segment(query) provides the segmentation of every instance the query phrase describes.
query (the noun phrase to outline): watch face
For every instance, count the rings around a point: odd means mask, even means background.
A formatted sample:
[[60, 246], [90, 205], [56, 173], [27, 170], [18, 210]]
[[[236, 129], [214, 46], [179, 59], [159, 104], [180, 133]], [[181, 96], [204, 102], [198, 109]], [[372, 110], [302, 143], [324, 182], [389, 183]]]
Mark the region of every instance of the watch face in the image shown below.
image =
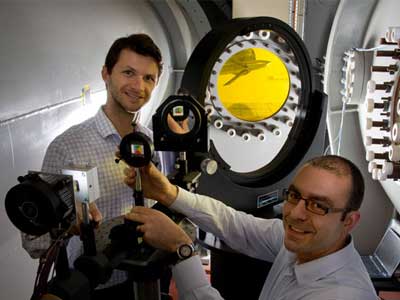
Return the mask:
[[188, 258], [192, 256], [194, 250], [192, 245], [186, 244], [182, 245], [178, 248], [178, 254], [179, 258], [184, 259]]

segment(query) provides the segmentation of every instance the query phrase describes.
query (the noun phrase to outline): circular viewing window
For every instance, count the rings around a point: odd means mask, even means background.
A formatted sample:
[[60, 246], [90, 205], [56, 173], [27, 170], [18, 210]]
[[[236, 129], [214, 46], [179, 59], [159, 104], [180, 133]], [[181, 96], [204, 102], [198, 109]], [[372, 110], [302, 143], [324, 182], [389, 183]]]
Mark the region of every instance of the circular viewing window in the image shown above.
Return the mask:
[[[210, 131], [210, 137], [216, 150], [220, 156], [229, 166], [231, 171], [243, 174], [253, 172], [271, 163], [284, 147], [288, 137], [292, 131], [300, 101], [301, 90], [304, 86], [301, 77], [300, 62], [294, 53], [290, 45], [290, 40], [280, 32], [263, 29], [255, 30], [237, 35], [230, 41], [226, 45], [215, 62], [209, 80], [209, 86], [210, 98], [205, 100], [206, 107], [212, 107], [213, 112], [210, 116], [213, 126]], [[240, 160], [236, 159], [240, 153], [251, 153], [251, 155], [241, 156]]]
[[218, 161], [220, 172], [228, 177], [235, 183], [246, 186], [264, 186], [278, 181], [294, 169], [309, 150], [319, 126], [323, 109], [323, 95], [312, 90], [312, 65], [306, 49], [300, 37], [286, 24], [277, 19], [266, 17], [235, 19], [213, 30], [202, 39], [192, 54], [182, 78], [181, 88], [198, 100], [203, 101], [209, 124], [210, 155]]
[[285, 65], [277, 55], [270, 51], [260, 48], [249, 48], [240, 51], [229, 58], [222, 67], [217, 78], [217, 86], [219, 99], [226, 110], [239, 119], [246, 121], [258, 121], [266, 119], [277, 113], [282, 107], [286, 101], [290, 87], [290, 83], [288, 71]]

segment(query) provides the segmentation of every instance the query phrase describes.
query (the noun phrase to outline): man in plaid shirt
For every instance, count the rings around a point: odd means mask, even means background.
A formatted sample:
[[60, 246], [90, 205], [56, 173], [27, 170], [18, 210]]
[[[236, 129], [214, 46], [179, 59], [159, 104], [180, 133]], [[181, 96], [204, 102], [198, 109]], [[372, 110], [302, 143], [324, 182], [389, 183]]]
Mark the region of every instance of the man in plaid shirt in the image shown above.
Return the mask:
[[[150, 37], [144, 34], [135, 34], [117, 39], [110, 48], [105, 60], [105, 64], [102, 69], [102, 77], [105, 83], [107, 91], [107, 100], [105, 105], [101, 107], [95, 116], [81, 123], [70, 128], [52, 141], [48, 148], [43, 162], [42, 171], [52, 173], [59, 173], [70, 164], [97, 166], [100, 188], [100, 198], [90, 206], [91, 218], [96, 221], [106, 222], [126, 213], [132, 208], [132, 190], [123, 183], [123, 175], [124, 164], [115, 164], [115, 153], [123, 137], [127, 134], [132, 132], [132, 120], [138, 117], [140, 109], [148, 102], [162, 71], [162, 58], [161, 53]], [[127, 281], [125, 272], [114, 270], [112, 277], [107, 283], [94, 290], [93, 300], [114, 298], [118, 299], [133, 299], [133, 288], [132, 283]], [[23, 246], [34, 259], [40, 257], [50, 245], [49, 233], [39, 237], [22, 234]], [[74, 236], [70, 240], [67, 247], [69, 261], [71, 265], [77, 257], [83, 253], [82, 244], [78, 236]], [[156, 153], [155, 160], [161, 170], [165, 172], [165, 160], [160, 153]], [[152, 131], [138, 123], [135, 130], [152, 137]], [[168, 291], [168, 281], [163, 290]]]

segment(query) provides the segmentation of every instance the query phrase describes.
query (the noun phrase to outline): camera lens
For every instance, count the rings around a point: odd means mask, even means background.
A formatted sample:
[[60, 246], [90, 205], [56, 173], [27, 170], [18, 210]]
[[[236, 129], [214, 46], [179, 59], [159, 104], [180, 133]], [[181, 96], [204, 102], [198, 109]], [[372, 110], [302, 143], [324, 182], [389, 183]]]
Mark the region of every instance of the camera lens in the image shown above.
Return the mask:
[[19, 208], [19, 209], [23, 216], [25, 216], [27, 219], [34, 220], [38, 217], [38, 208], [35, 203], [34, 203], [30, 201], [26, 201], [28, 202], [23, 202]]

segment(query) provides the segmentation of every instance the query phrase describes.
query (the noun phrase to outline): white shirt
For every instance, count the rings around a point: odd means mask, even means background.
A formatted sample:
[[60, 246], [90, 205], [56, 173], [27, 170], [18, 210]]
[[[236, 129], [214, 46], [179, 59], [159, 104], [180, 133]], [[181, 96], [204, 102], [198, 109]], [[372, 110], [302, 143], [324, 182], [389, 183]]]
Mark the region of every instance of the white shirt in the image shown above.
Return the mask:
[[[259, 299], [284, 300], [309, 300], [313, 299], [334, 300], [378, 300], [371, 281], [358, 253], [355, 249], [352, 241], [342, 249], [334, 253], [303, 264], [297, 264], [295, 254], [288, 251], [283, 245], [284, 231], [282, 221], [278, 219], [263, 219], [232, 209], [221, 202], [209, 197], [193, 194], [179, 188], [178, 196], [171, 208], [187, 216], [202, 229], [213, 234], [221, 239], [231, 248], [246, 255], [273, 263], [262, 290]], [[198, 257], [193, 257], [173, 267], [173, 273], [179, 293], [180, 299], [223, 299], [210, 285], [202, 268]]]

